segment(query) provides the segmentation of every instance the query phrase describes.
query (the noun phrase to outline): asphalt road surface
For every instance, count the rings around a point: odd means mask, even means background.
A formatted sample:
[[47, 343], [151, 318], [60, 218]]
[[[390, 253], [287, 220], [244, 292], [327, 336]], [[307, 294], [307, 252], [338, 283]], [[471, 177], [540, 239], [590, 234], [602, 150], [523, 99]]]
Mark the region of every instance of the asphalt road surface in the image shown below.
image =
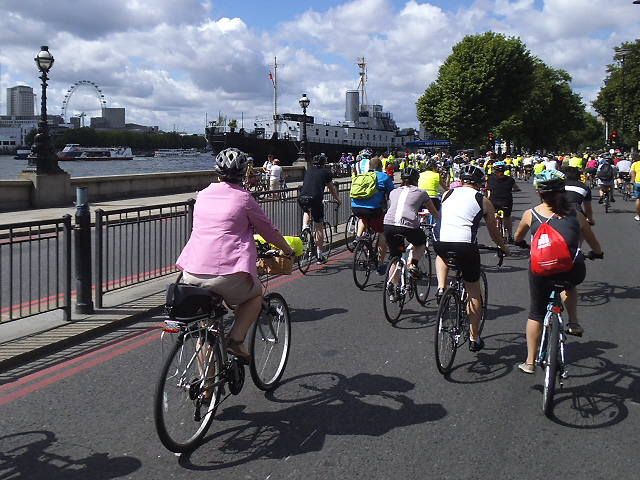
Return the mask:
[[[282, 383], [274, 392], [265, 395], [252, 385], [249, 375], [241, 395], [226, 399], [202, 445], [190, 454], [177, 456], [162, 448], [153, 425], [153, 392], [161, 361], [159, 330], [162, 318], [155, 317], [20, 367], [0, 373], [0, 478], [39, 479], [168, 479], [172, 478], [299, 479], [357, 478], [378, 479], [547, 479], [556, 478], [623, 479], [638, 478], [640, 469], [638, 433], [640, 426], [640, 324], [638, 316], [640, 285], [638, 245], [640, 222], [633, 221], [633, 204], [619, 198], [608, 215], [596, 203], [595, 230], [605, 253], [604, 261], [589, 262], [587, 279], [580, 287], [579, 315], [586, 332], [581, 339], [570, 337], [567, 347], [569, 376], [563, 389], [557, 392], [553, 420], [542, 415], [541, 371], [532, 377], [519, 372], [516, 365], [526, 357], [524, 330], [528, 307], [527, 256], [519, 250], [498, 269], [490, 253], [483, 254], [489, 281], [489, 311], [485, 331], [486, 349], [476, 354], [461, 348], [449, 378], [440, 375], [435, 366], [433, 347], [435, 303], [432, 297], [425, 308], [412, 299], [397, 326], [387, 324], [382, 311], [381, 277], [374, 275], [370, 286], [360, 292], [351, 277], [351, 254], [342, 248], [325, 266], [315, 267], [304, 278], [297, 273], [272, 283], [271, 289], [285, 295], [293, 318], [292, 351]], [[515, 216], [534, 203], [533, 187], [520, 181], [523, 192], [516, 195]]]

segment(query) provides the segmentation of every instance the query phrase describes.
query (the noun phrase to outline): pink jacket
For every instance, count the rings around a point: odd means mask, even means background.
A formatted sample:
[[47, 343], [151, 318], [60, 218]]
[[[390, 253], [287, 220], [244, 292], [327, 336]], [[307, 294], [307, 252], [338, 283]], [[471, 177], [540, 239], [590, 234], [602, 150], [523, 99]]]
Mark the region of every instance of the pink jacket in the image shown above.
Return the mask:
[[256, 261], [257, 255], [252, 227], [269, 243], [276, 240], [277, 229], [251, 194], [240, 186], [224, 182], [211, 184], [198, 194], [194, 209], [193, 230], [187, 243], [176, 262], [177, 267], [192, 274], [217, 275], [226, 275], [239, 272], [251, 273], [257, 281]]

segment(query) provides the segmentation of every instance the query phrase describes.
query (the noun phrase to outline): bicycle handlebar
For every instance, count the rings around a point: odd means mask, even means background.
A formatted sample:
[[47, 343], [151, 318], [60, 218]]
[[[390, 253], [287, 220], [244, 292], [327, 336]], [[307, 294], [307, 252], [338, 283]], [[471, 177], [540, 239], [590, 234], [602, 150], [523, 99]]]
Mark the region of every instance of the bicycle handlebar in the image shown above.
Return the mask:
[[[584, 257], [592, 261], [596, 259], [603, 259], [604, 255], [604, 253], [597, 254], [592, 251], [587, 252], [589, 253], [584, 254]], [[522, 240], [520, 241], [515, 243], [515, 245], [521, 248], [529, 248], [530, 246], [531, 245], [526, 242], [526, 240]]]
[[497, 267], [502, 266], [504, 259], [505, 254], [504, 252], [500, 247], [496, 246], [491, 246], [480, 244], [479, 243], [478, 248], [481, 250], [495, 251], [497, 256], [498, 256], [498, 260]]

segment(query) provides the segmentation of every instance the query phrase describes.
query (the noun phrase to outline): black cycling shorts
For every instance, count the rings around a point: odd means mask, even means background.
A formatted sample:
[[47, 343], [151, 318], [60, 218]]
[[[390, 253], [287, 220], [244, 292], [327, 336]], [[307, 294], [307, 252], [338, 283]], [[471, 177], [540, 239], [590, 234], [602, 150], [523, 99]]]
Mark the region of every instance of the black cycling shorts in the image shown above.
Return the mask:
[[321, 197], [313, 197], [299, 196], [297, 202], [305, 212], [309, 213], [312, 219], [316, 223], [320, 223], [324, 222], [324, 205]]
[[415, 229], [407, 227], [388, 225], [384, 225], [384, 234], [387, 241], [389, 252], [389, 258], [400, 257], [402, 254], [402, 249], [404, 245], [403, 239], [397, 237], [396, 235], [400, 235], [403, 237], [415, 247], [426, 245], [426, 233], [420, 228]]
[[463, 280], [470, 283], [474, 283], [480, 280], [481, 263], [480, 262], [480, 252], [477, 244], [473, 243], [453, 242], [440, 242], [436, 241], [434, 244], [434, 251], [446, 262], [448, 252], [452, 252], [457, 254], [459, 267], [461, 271]]
[[569, 282], [572, 286], [576, 286], [583, 282], [586, 276], [586, 267], [583, 259], [581, 258], [576, 260], [572, 269], [567, 272], [560, 273], [548, 276], [539, 276], [532, 273], [530, 267], [528, 275], [529, 277], [530, 305], [529, 318], [542, 323], [547, 312], [547, 307], [552, 290], [545, 284], [550, 280], [557, 280]]

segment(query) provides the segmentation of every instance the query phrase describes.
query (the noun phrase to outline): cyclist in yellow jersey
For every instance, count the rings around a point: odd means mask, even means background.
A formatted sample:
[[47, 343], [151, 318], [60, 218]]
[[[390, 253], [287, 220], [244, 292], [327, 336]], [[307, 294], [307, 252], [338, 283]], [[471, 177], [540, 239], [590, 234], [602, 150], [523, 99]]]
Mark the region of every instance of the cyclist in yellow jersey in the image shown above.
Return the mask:
[[632, 165], [630, 172], [630, 180], [634, 185], [634, 196], [636, 200], [635, 205], [637, 215], [634, 217], [636, 221], [640, 221], [640, 160], [636, 160]]
[[428, 159], [425, 166], [426, 170], [420, 174], [418, 181], [418, 188], [426, 191], [433, 202], [436, 209], [439, 210], [440, 204], [439, 187], [442, 187], [443, 190], [447, 190], [447, 186], [441, 176], [437, 171], [437, 164], [435, 160]]
[[539, 160], [537, 160], [537, 162], [534, 166], [534, 175], [538, 175], [539, 174], [543, 171], [545, 170], [545, 165]]
[[583, 169], [583, 159], [574, 155], [569, 160], [569, 166], [579, 168], [581, 172]]

